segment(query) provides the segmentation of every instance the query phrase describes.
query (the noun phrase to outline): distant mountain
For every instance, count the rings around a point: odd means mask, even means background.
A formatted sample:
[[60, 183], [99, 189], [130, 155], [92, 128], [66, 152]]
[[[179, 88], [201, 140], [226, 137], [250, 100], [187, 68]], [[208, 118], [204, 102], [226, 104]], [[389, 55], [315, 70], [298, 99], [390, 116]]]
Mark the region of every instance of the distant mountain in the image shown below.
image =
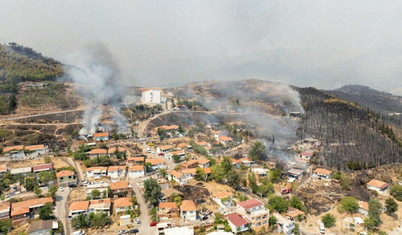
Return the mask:
[[385, 92], [378, 91], [366, 86], [358, 85], [347, 85], [335, 90], [327, 91], [332, 94], [334, 94], [340, 98], [353, 102], [355, 102], [363, 106], [368, 107], [380, 113], [385, 114], [396, 112], [402, 112], [402, 97], [398, 96]]
[[391, 91], [390, 93], [394, 95], [401, 96], [402, 96], [402, 87]]

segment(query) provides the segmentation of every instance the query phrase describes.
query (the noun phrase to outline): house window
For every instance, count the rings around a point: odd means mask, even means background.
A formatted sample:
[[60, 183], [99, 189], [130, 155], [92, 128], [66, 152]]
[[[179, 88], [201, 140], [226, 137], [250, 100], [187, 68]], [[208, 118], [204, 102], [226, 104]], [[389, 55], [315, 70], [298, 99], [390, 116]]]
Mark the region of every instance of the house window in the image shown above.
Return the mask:
[[256, 217], [257, 222], [259, 220], [261, 220], [261, 217]]
[[258, 226], [262, 225], [261, 224], [261, 222], [259, 222], [255, 225]]
[[267, 224], [267, 220], [266, 220], [262, 222], [264, 223], [262, 224]]

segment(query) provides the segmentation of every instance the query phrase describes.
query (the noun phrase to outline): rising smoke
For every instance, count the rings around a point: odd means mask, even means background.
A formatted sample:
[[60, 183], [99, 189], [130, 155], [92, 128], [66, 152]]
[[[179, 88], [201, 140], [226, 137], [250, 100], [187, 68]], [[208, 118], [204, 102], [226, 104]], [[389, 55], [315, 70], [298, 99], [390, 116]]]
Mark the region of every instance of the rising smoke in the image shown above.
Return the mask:
[[103, 44], [98, 43], [88, 47], [88, 50], [84, 53], [73, 54], [68, 58], [68, 62], [72, 65], [67, 68], [67, 73], [78, 86], [78, 90], [82, 97], [85, 105], [85, 109], [83, 113], [82, 120], [83, 127], [80, 131], [80, 135], [86, 135], [95, 133], [98, 125], [103, 113], [104, 104], [110, 105], [113, 119], [117, 126], [119, 132], [127, 132], [128, 126], [128, 122], [124, 116], [120, 114], [121, 103], [122, 99], [124, 85], [124, 81], [114, 60], [112, 55]]

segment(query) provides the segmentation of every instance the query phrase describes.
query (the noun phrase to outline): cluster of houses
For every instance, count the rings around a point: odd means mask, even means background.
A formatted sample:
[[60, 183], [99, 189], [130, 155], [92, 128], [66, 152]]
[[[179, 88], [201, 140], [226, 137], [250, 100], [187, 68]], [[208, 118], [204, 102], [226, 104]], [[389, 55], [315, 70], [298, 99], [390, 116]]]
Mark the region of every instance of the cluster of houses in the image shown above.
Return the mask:
[[19, 202], [12, 203], [8, 202], [4, 202], [0, 203], [0, 219], [7, 219], [11, 218], [12, 223], [13, 227], [22, 224], [27, 223], [31, 219], [37, 218], [39, 215], [39, 210], [47, 203], [54, 203], [54, 200], [50, 197], [46, 197], [44, 198], [40, 198], [27, 200]]
[[48, 147], [42, 144], [38, 145], [31, 145], [29, 146], [19, 145], [4, 147], [3, 150], [4, 157], [9, 157], [12, 159], [20, 159], [25, 157], [34, 158], [47, 154], [49, 151]]

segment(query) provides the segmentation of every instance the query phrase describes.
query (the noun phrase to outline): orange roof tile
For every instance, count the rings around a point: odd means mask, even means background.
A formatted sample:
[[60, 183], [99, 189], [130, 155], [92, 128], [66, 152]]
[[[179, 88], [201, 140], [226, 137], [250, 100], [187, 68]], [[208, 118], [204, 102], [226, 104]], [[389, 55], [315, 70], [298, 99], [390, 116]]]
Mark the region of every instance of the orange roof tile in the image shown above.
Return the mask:
[[299, 211], [301, 210], [295, 208], [289, 207], [286, 213], [286, 215], [292, 218], [295, 218], [299, 216], [299, 215], [303, 215], [306, 214], [302, 211]]
[[45, 147], [42, 143], [41, 145], [37, 145], [25, 146], [25, 150], [31, 151], [40, 149], [44, 149]]
[[92, 136], [95, 137], [108, 137], [109, 135], [109, 133], [107, 132], [99, 132], [101, 133], [96, 133]]
[[15, 203], [12, 203], [12, 207], [15, 208], [20, 207], [27, 206], [31, 208], [34, 208], [42, 206], [48, 202], [53, 203], [54, 200], [50, 197], [46, 197], [44, 198], [40, 198], [23, 201]]
[[129, 169], [129, 171], [144, 171], [144, 166], [142, 165], [134, 165], [136, 166], [131, 166]]
[[98, 170], [103, 171], [107, 171], [108, 167], [97, 166], [95, 167], [91, 167], [86, 169], [87, 172], [92, 171]]
[[220, 136], [219, 139], [220, 140], [225, 142], [232, 141], [232, 138], [230, 137], [224, 136]]
[[331, 175], [332, 171], [321, 168], [318, 168], [314, 170], [314, 174], [315, 173], [323, 175]]
[[89, 205], [89, 201], [75, 201], [77, 202], [72, 202], [72, 204], [70, 206], [70, 211], [78, 211], [82, 210], [86, 211], [88, 209]]
[[57, 172], [56, 175], [57, 178], [69, 176], [73, 176], [75, 173], [73, 171], [67, 170], [62, 170], [64, 171]]
[[108, 168], [108, 172], [117, 171], [122, 170], [126, 170], [126, 166], [109, 166]]
[[182, 175], [182, 173], [178, 172], [174, 170], [172, 171], [170, 171], [167, 173], [177, 178], [180, 178]]
[[190, 166], [190, 165], [197, 164], [198, 164], [198, 161], [196, 160], [189, 160], [189, 161], [182, 163], [181, 166], [186, 168]]
[[131, 198], [127, 197], [123, 197], [125, 198], [119, 198], [114, 200], [114, 206], [115, 208], [126, 207], [132, 206], [133, 204], [131, 200]]
[[181, 207], [180, 205], [180, 210], [183, 211], [196, 211], [197, 209], [195, 203], [191, 200], [183, 200], [182, 203]]
[[365, 209], [363, 210], [369, 211], [369, 207], [368, 203], [363, 201], [359, 201], [359, 203], [358, 203], [360, 208]]
[[125, 189], [129, 188], [129, 184], [128, 181], [121, 181], [117, 182], [111, 182], [110, 185], [111, 190]]
[[127, 160], [129, 161], [142, 162], [146, 159], [143, 157], [128, 157]]
[[371, 186], [383, 189], [384, 188], [388, 186], [388, 184], [382, 181], [381, 181], [374, 179], [369, 182], [367, 184]]
[[185, 169], [181, 171], [182, 173], [187, 174], [196, 175], [196, 168], [191, 168], [189, 169]]
[[113, 154], [116, 150], [117, 148], [118, 152], [126, 152], [127, 150], [127, 149], [123, 147], [119, 147], [115, 148], [117, 147], [113, 147], [109, 149], [108, 152], [109, 154]]
[[159, 208], [162, 209], [177, 208], [178, 208], [176, 203], [174, 202], [162, 202], [159, 204]]
[[173, 146], [171, 145], [162, 145], [164, 146], [160, 146], [159, 149], [163, 151], [168, 150], [173, 148]]
[[0, 172], [4, 172], [7, 171], [7, 167], [5, 163], [4, 165], [0, 165]]
[[105, 198], [107, 199], [92, 200], [90, 200], [90, 205], [93, 204], [98, 204], [107, 203], [111, 203], [111, 199], [109, 198]]
[[7, 210], [8, 209], [9, 210], [11, 206], [10, 202], [4, 202], [0, 203], [0, 211]]
[[205, 158], [200, 158], [199, 160], [198, 158], [198, 163], [203, 165], [204, 164], [208, 163], [211, 161]]
[[210, 174], [212, 172], [211, 169], [212, 168], [204, 168], [205, 175], [206, 174]]
[[185, 148], [190, 145], [187, 143], [181, 143], [175, 146], [178, 148]]
[[105, 149], [94, 149], [90, 151], [89, 154], [107, 154], [107, 150]]
[[151, 163], [151, 165], [156, 165], [164, 163], [163, 162], [163, 160], [161, 159], [146, 159], [146, 163]]
[[24, 145], [15, 145], [17, 146], [13, 146], [5, 147], [3, 149], [3, 153], [6, 153], [12, 151], [12, 150], [19, 151], [24, 149]]
[[22, 214], [26, 214], [30, 212], [30, 210], [29, 206], [20, 206], [22, 207], [18, 207], [14, 208], [14, 206], [11, 210], [11, 216], [22, 215]]

